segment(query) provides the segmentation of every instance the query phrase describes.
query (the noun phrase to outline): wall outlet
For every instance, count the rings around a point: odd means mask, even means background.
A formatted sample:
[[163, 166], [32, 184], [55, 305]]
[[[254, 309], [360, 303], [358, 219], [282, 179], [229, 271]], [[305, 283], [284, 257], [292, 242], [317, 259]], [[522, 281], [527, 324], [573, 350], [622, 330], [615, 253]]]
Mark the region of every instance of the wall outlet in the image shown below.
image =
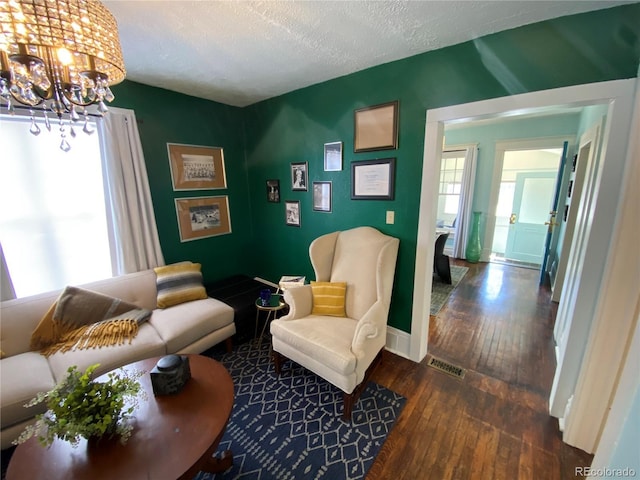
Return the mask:
[[393, 211], [386, 211], [386, 223], [389, 224], [394, 224], [395, 220], [395, 212]]

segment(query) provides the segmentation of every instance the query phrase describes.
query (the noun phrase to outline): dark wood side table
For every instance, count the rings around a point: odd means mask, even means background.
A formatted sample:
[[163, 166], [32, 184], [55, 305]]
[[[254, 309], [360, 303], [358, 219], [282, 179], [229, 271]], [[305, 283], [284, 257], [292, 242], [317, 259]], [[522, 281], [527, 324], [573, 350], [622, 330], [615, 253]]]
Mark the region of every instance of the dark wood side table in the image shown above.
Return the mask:
[[[145, 375], [139, 380], [149, 399], [142, 402], [135, 412], [134, 429], [131, 437], [124, 446], [116, 439], [102, 440], [96, 446], [84, 440], [74, 449], [68, 442], [57, 440], [48, 448], [41, 446], [35, 437], [17, 447], [10, 462], [6, 476], [6, 480], [41, 479], [54, 480], [99, 479], [192, 479], [199, 471], [220, 472], [232, 466], [232, 452], [224, 452], [221, 458], [213, 457], [224, 432], [231, 413], [234, 401], [234, 388], [232, 379], [224, 366], [211, 358], [198, 355], [189, 355], [190, 368], [192, 377], [178, 394], [154, 397], [149, 374]], [[148, 372], [154, 367], [160, 356], [131, 364], [121, 368]]]

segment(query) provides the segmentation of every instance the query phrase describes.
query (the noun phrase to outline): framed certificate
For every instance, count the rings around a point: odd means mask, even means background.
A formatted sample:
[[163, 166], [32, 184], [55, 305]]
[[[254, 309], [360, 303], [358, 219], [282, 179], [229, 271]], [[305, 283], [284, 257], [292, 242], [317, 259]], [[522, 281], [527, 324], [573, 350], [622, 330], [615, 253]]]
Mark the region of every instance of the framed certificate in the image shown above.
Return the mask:
[[365, 199], [394, 200], [395, 166], [395, 158], [373, 160], [352, 162], [351, 167], [352, 178], [351, 187], [351, 199]]

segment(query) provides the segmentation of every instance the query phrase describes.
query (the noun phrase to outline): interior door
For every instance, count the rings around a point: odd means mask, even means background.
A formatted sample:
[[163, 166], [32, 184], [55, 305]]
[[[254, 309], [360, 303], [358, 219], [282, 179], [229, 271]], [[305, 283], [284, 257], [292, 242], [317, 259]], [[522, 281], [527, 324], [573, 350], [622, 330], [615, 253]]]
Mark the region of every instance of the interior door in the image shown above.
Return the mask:
[[545, 223], [548, 219], [550, 209], [555, 190], [556, 178], [556, 172], [524, 172], [517, 174], [513, 205], [505, 251], [505, 258], [537, 265], [541, 265], [543, 261], [544, 245], [548, 229]]
[[552, 206], [549, 215], [549, 226], [545, 241], [543, 256], [543, 262], [540, 271], [539, 284], [542, 285], [545, 279], [548, 267], [552, 245], [557, 244], [558, 238], [558, 231], [555, 227], [558, 223], [557, 217], [561, 186], [566, 164], [568, 147], [568, 142], [564, 142], [563, 146], [563, 150], [560, 162], [560, 166], [557, 174], [554, 194]]

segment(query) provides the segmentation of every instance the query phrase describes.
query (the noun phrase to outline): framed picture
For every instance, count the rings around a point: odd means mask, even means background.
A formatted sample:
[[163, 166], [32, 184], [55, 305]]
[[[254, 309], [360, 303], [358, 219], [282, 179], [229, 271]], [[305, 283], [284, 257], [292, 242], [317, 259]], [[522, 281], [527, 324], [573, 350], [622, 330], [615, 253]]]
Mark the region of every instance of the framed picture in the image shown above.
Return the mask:
[[183, 242], [220, 235], [231, 233], [231, 229], [228, 200], [228, 196], [212, 196], [210, 197], [176, 198], [175, 201], [177, 217], [181, 242]]
[[351, 199], [365, 199], [394, 200], [395, 168], [395, 158], [373, 160], [352, 162], [351, 167], [352, 178], [351, 187]]
[[280, 182], [276, 178], [272, 180], [266, 180], [267, 196], [267, 201], [274, 203], [280, 203]]
[[286, 225], [300, 227], [300, 221], [301, 223], [300, 214], [300, 201], [285, 201], [286, 221]]
[[317, 211], [330, 212], [332, 211], [332, 183], [329, 181], [322, 181], [318, 182], [313, 182], [313, 210]]
[[342, 154], [342, 142], [334, 142], [330, 143], [324, 143], [324, 171], [341, 171], [343, 167], [342, 166], [343, 157]]
[[355, 111], [354, 120], [355, 125], [354, 132], [354, 152], [362, 152], [397, 148], [398, 124], [398, 113], [399, 101], [391, 102], [370, 107], [362, 108]]
[[174, 191], [212, 189], [222, 189], [227, 187], [223, 153], [223, 148], [167, 143], [173, 187]]
[[292, 190], [297, 191], [307, 191], [308, 173], [307, 166], [307, 162], [301, 162], [299, 163], [291, 163], [291, 178]]

